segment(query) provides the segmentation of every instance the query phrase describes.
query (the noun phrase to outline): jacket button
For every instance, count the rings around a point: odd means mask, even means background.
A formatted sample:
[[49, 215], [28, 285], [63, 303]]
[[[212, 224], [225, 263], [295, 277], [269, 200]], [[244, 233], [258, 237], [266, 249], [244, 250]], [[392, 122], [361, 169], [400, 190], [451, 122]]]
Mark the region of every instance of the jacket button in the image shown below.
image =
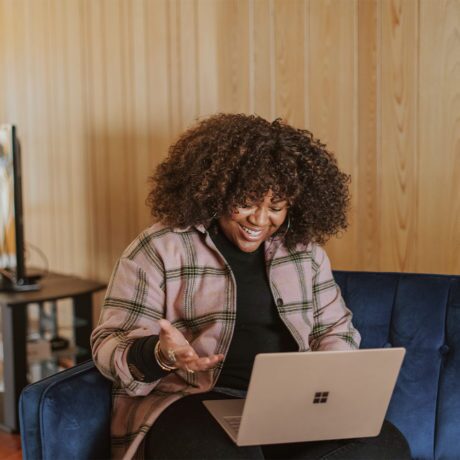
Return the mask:
[[283, 300], [282, 298], [278, 298], [277, 301], [277, 305], [278, 307], [282, 307], [284, 304]]

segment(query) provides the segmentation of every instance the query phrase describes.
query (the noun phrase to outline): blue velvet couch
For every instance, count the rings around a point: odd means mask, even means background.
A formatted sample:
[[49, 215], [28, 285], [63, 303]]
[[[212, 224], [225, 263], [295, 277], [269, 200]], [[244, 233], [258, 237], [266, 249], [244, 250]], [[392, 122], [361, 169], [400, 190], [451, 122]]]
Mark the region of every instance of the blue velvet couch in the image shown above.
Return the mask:
[[[354, 313], [354, 322], [362, 335], [362, 348], [404, 346], [408, 351], [386, 416], [406, 435], [414, 459], [460, 459], [460, 276], [357, 272], [338, 272], [335, 276], [348, 305]], [[26, 387], [21, 396], [19, 411], [24, 460], [86, 459], [101, 459], [109, 456], [110, 383], [100, 375], [91, 361]]]

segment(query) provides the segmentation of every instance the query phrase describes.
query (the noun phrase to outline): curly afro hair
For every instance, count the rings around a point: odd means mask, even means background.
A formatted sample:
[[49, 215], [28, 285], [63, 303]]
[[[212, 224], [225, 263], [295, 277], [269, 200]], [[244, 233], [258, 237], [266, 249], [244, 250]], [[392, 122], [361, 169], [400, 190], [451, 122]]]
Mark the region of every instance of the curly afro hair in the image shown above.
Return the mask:
[[297, 129], [278, 118], [271, 123], [258, 116], [241, 114], [217, 114], [200, 122], [186, 131], [170, 148], [168, 156], [158, 167], [151, 179], [153, 187], [147, 198], [153, 217], [172, 227], [184, 228], [193, 225], [202, 224], [209, 227], [215, 220], [247, 202], [259, 202], [270, 189], [276, 198], [289, 201], [289, 230], [280, 232], [287, 247], [291, 248], [300, 243], [307, 244], [312, 241], [322, 245], [329, 238], [347, 227], [347, 211], [350, 199], [348, 190], [349, 176], [340, 171], [335, 158], [309, 131]]

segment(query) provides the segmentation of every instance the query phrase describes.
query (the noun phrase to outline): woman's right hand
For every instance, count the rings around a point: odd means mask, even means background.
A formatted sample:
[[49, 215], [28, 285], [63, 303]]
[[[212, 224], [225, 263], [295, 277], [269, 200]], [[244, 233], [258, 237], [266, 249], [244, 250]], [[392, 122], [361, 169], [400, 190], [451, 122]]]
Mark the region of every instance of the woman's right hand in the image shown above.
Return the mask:
[[159, 334], [160, 346], [161, 351], [164, 357], [168, 358], [172, 353], [176, 360], [172, 364], [178, 368], [188, 372], [193, 372], [206, 371], [212, 368], [225, 358], [223, 354], [215, 354], [203, 357], [199, 357], [196, 352], [186, 339], [183, 334], [168, 321], [162, 318], [159, 323], [161, 329]]

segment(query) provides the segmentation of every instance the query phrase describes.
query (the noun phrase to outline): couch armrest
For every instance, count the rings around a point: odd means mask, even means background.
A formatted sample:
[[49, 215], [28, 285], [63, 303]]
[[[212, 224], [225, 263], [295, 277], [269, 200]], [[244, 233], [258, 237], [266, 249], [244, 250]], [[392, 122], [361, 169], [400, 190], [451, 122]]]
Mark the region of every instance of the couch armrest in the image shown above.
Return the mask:
[[111, 398], [111, 383], [100, 374], [92, 360], [25, 387], [19, 401], [19, 413], [23, 459], [41, 459], [48, 460], [62, 458], [83, 459], [96, 458], [101, 459], [110, 457], [110, 420]]

